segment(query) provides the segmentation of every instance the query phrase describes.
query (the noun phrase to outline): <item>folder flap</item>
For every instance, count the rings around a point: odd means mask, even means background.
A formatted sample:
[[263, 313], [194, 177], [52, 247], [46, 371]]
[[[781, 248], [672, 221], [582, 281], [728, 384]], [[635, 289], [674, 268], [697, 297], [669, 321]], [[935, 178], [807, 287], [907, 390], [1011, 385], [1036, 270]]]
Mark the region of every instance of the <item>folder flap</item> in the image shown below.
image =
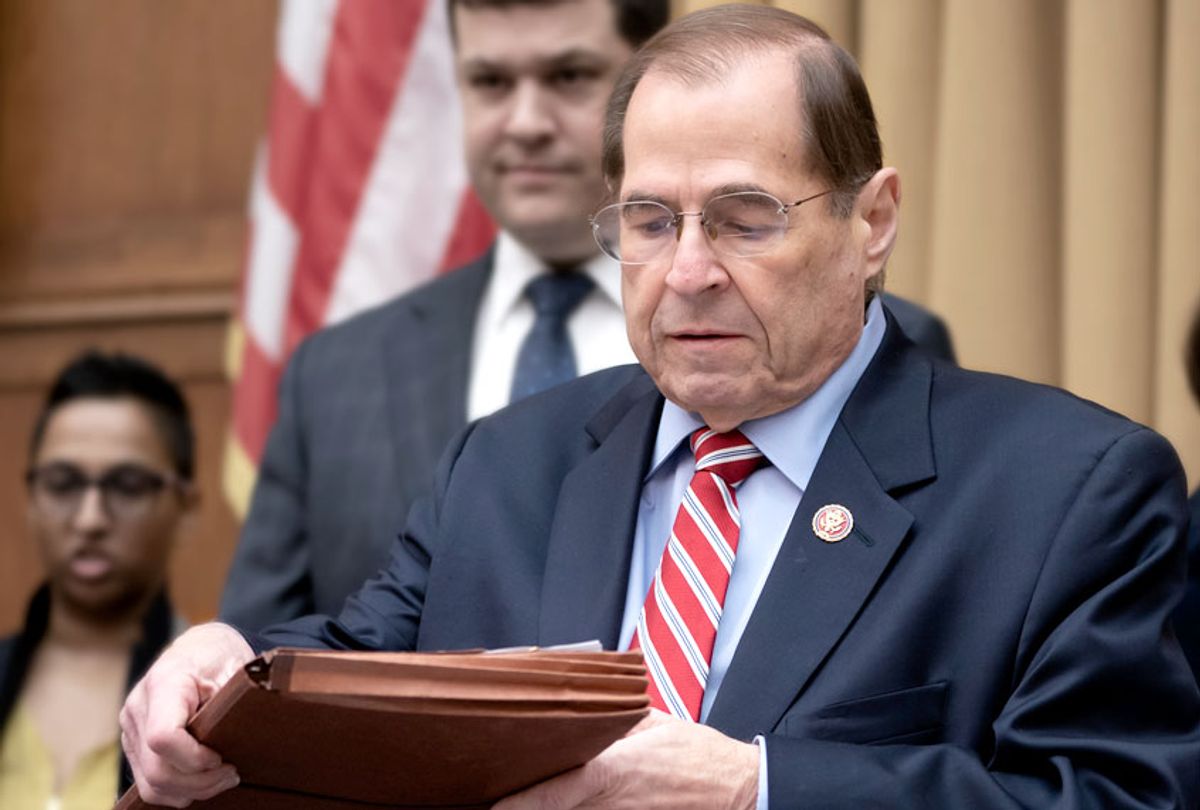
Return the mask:
[[[375, 805], [436, 808], [485, 807], [504, 796], [586, 762], [623, 735], [648, 713], [645, 672], [640, 653], [526, 651], [495, 653], [362, 653], [280, 649], [268, 652], [237, 672], [193, 717], [188, 729], [237, 768], [243, 782], [238, 788], [192, 807], [216, 810], [287, 807], [329, 810]], [[133, 787], [117, 807], [121, 810], [144, 808]]]

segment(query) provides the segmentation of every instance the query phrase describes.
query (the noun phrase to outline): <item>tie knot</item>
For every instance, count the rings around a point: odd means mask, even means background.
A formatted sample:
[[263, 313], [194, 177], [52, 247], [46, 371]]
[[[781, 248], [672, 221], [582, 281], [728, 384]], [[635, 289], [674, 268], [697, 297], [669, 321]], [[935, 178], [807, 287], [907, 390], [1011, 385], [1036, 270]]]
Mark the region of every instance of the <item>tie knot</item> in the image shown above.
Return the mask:
[[594, 286], [592, 279], [582, 272], [551, 272], [537, 277], [529, 282], [525, 289], [525, 293], [533, 305], [538, 315], [563, 318], [578, 306], [581, 301]]
[[740, 431], [735, 430], [724, 433], [717, 433], [706, 427], [694, 432], [691, 437], [691, 446], [696, 459], [696, 471], [709, 471], [721, 477], [729, 486], [735, 487], [766, 462], [763, 455]]

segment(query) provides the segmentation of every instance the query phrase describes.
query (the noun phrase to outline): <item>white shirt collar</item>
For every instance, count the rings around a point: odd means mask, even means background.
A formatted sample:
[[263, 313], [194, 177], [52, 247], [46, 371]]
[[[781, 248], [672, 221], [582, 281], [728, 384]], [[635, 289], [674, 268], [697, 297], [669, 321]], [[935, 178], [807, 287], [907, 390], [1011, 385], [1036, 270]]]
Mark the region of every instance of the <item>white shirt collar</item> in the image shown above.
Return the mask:
[[[531, 280], [546, 272], [547, 265], [506, 231], [501, 230], [497, 235], [489, 303], [497, 320], [501, 319], [523, 300], [524, 289]], [[597, 288], [617, 306], [621, 307], [621, 287], [620, 266], [616, 261], [598, 252], [584, 263], [580, 269], [593, 280]]]

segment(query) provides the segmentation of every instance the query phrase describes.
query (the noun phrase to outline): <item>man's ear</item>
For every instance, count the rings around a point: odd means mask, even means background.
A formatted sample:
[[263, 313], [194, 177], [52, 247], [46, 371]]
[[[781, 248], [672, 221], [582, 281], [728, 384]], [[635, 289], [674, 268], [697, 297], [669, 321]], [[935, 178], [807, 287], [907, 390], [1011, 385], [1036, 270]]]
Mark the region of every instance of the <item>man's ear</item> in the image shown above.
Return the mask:
[[878, 171], [864, 184], [857, 197], [854, 215], [863, 238], [862, 248], [869, 276], [873, 276], [882, 270], [894, 246], [898, 231], [899, 204], [901, 196], [900, 180], [896, 168], [886, 167]]

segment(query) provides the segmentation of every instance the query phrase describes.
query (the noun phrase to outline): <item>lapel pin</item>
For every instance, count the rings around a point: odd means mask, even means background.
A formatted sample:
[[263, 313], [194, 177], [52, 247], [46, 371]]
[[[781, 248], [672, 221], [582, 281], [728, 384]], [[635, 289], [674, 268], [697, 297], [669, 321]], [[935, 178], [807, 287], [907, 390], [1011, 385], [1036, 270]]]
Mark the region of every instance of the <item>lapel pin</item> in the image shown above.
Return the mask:
[[846, 538], [853, 529], [853, 517], [850, 511], [843, 506], [836, 504], [831, 504], [823, 507], [814, 514], [812, 521], [813, 532], [820, 539], [828, 543], [836, 543]]

